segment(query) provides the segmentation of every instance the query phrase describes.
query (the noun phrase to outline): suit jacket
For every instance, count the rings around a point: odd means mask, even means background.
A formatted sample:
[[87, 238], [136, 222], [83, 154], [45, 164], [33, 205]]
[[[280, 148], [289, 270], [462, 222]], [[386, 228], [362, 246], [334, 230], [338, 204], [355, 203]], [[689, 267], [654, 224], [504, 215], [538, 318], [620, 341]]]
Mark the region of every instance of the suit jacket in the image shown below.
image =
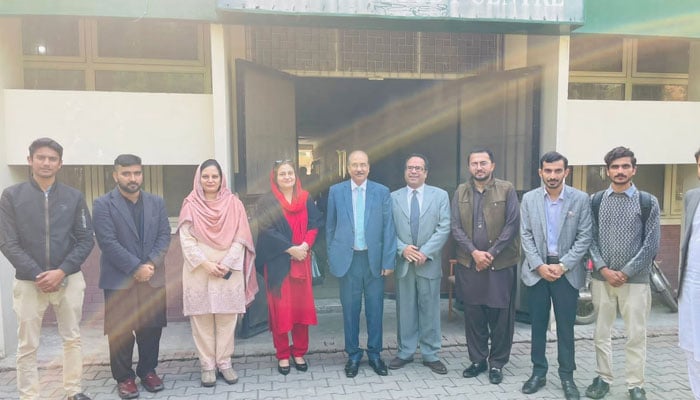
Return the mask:
[[[420, 214], [418, 236], [416, 245], [428, 258], [424, 265], [415, 268], [416, 275], [429, 279], [441, 278], [442, 274], [442, 249], [450, 234], [450, 204], [447, 192], [434, 186], [424, 185], [423, 200]], [[408, 188], [404, 187], [391, 193], [393, 217], [397, 235], [397, 247], [396, 278], [400, 278], [406, 275], [410, 263], [402, 255], [404, 249], [413, 242], [411, 234], [410, 221], [410, 209], [408, 201]]]
[[[579, 289], [585, 284], [585, 267], [583, 259], [592, 241], [592, 219], [589, 198], [587, 194], [564, 184], [563, 192], [564, 196], [564, 203], [561, 211], [558, 244], [558, 253], [559, 259], [569, 271], [564, 275], [574, 288]], [[546, 263], [547, 249], [547, 224], [545, 210], [545, 187], [539, 187], [525, 194], [521, 204], [521, 223], [520, 227], [522, 252], [521, 259], [521, 274], [523, 282], [528, 286], [533, 286], [542, 278], [536, 270], [541, 265]]]
[[682, 286], [687, 264], [688, 245], [692, 234], [692, 226], [696, 211], [700, 202], [700, 187], [686, 192], [684, 199], [684, 212], [683, 217], [680, 256], [680, 281], [678, 295], [679, 299], [682, 292]]
[[[374, 276], [380, 276], [383, 269], [390, 270], [395, 269], [396, 235], [391, 208], [391, 198], [388, 188], [375, 182], [368, 180], [365, 198], [365, 232], [370, 269]], [[350, 179], [331, 186], [329, 192], [327, 210], [326, 235], [330, 272], [337, 277], [343, 277], [349, 270], [353, 255], [354, 235], [354, 216]]]
[[[144, 237], [140, 238], [132, 216], [118, 188], [93, 201], [93, 222], [96, 239], [101, 250], [99, 287], [103, 289], [126, 289], [134, 283], [133, 275], [141, 264], [150, 261], [155, 265], [155, 272], [153, 276], [148, 282], [152, 287], [161, 287], [165, 285], [165, 276], [164, 259], [169, 246], [171, 235], [165, 204], [162, 198], [142, 191], [140, 195], [143, 202], [144, 211], [143, 215]], [[139, 246], [143, 246], [143, 254], [147, 255], [145, 259], [139, 259]]]

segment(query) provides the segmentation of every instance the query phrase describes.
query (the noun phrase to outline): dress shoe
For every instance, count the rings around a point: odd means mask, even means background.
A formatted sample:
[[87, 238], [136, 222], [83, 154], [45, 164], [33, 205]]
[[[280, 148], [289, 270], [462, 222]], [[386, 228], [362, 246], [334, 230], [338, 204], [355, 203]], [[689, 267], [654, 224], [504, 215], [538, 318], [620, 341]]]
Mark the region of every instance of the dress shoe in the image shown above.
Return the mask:
[[136, 385], [134, 378], [130, 378], [118, 383], [117, 387], [119, 396], [122, 399], [133, 399], [139, 397], [139, 391]]
[[228, 368], [220, 370], [219, 369], [219, 374], [227, 384], [231, 385], [237, 383], [238, 381], [238, 376], [236, 372], [233, 368]]
[[295, 369], [301, 372], [306, 372], [308, 369], [308, 364], [306, 360], [304, 358], [304, 361], [300, 363], [296, 361], [296, 358], [294, 361], [294, 365]]
[[522, 393], [527, 394], [532, 394], [537, 392], [538, 390], [546, 385], [546, 377], [536, 375], [532, 375], [523, 385], [522, 390], [521, 388]]
[[148, 373], [145, 377], [141, 378], [141, 383], [147, 391], [152, 393], [160, 391], [164, 389], [164, 386], [162, 381], [154, 371]]
[[278, 366], [277, 368], [278, 372], [282, 375], [288, 375], [291, 369], [291, 367], [290, 365], [282, 366], [278, 361]]
[[345, 367], [345, 371], [346, 377], [350, 378], [354, 378], [358, 374], [359, 366], [359, 360], [355, 361], [356, 360], [349, 359], [346, 364]]
[[374, 360], [369, 360], [369, 365], [374, 371], [377, 375], [383, 376], [387, 376], [388, 372], [386, 364], [380, 359], [382, 358], [378, 358]]
[[586, 391], [586, 397], [594, 399], [600, 399], [604, 397], [609, 391], [609, 384], [602, 380], [603, 379], [599, 376], [593, 379], [592, 385], [589, 385]]
[[215, 370], [202, 370], [201, 373], [201, 386], [206, 387], [211, 387], [215, 386], [216, 382], [216, 375]]
[[503, 379], [502, 369], [500, 368], [494, 368], [496, 367], [489, 369], [489, 382], [492, 384], [496, 384], [496, 385], [501, 383]]
[[388, 368], [394, 370], [399, 369], [403, 367], [408, 364], [413, 362], [413, 359], [403, 359], [399, 357], [396, 357], [390, 361]]
[[573, 379], [567, 379], [561, 381], [562, 388], [565, 395], [566, 400], [580, 400], [580, 394], [578, 389]]
[[477, 376], [481, 373], [486, 371], [487, 369], [487, 365], [485, 360], [482, 361], [478, 363], [473, 363], [467, 368], [463, 371], [463, 377], [468, 378], [476, 377]]
[[646, 396], [644, 388], [636, 387], [632, 389], [629, 389], [629, 395], [631, 400], [646, 400]]
[[91, 398], [86, 395], [82, 393], [77, 393], [77, 394], [70, 396], [68, 396], [67, 400], [91, 400]]
[[447, 374], [447, 369], [445, 365], [439, 360], [435, 360], [437, 361], [423, 361], [423, 364], [432, 370], [432, 372], [443, 375]]

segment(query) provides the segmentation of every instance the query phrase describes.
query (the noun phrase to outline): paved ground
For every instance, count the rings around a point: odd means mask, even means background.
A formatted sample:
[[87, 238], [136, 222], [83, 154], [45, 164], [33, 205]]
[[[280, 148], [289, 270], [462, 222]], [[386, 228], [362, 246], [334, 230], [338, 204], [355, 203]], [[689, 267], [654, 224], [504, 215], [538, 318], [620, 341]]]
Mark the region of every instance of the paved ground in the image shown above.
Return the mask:
[[[443, 306], [443, 349], [441, 355], [449, 370], [448, 375], [437, 375], [421, 364], [419, 354], [413, 363], [384, 377], [376, 376], [363, 359], [359, 375], [353, 379], [346, 378], [342, 369], [346, 360], [343, 351], [342, 321], [336, 305], [323, 304], [325, 312], [319, 315], [319, 326], [311, 329], [311, 351], [307, 358], [311, 368], [305, 374], [294, 370], [286, 377], [278, 374], [270, 337], [267, 332], [249, 339], [237, 339], [234, 365], [240, 376], [239, 383], [229, 386], [220, 380], [215, 388], [202, 388], [199, 384], [199, 368], [187, 323], [171, 323], [164, 331], [159, 372], [164, 378], [166, 389], [155, 395], [142, 391], [141, 398], [148, 399], [448, 399], [557, 399], [563, 397], [556, 373], [556, 342], [551, 342], [548, 347], [550, 366], [547, 385], [536, 394], [528, 396], [521, 393], [520, 388], [531, 372], [529, 357], [529, 324], [517, 323], [511, 361], [504, 369], [505, 378], [501, 385], [491, 385], [485, 375], [470, 379], [462, 378], [461, 371], [469, 365], [463, 331], [463, 319], [459, 314], [448, 320], [446, 302]], [[649, 325], [646, 391], [649, 399], [691, 399], [684, 357], [677, 345], [677, 314], [670, 314], [664, 307], [655, 305]], [[83, 347], [85, 355], [84, 390], [95, 399], [118, 399], [108, 365], [106, 338], [102, 337], [100, 323], [87, 322], [83, 330]], [[39, 356], [42, 380], [42, 399], [61, 398], [60, 340], [54, 327], [46, 327]], [[577, 364], [576, 381], [582, 392], [595, 376], [595, 363], [592, 340], [592, 325], [576, 327]], [[14, 357], [0, 360], [0, 399], [16, 399]], [[395, 322], [395, 303], [387, 299], [385, 310], [385, 349], [383, 356], [387, 362], [394, 356], [396, 349]], [[622, 323], [618, 320], [614, 333], [614, 361], [620, 376], [624, 376], [623, 339]], [[606, 399], [628, 399], [627, 392], [622, 379], [617, 379]]]

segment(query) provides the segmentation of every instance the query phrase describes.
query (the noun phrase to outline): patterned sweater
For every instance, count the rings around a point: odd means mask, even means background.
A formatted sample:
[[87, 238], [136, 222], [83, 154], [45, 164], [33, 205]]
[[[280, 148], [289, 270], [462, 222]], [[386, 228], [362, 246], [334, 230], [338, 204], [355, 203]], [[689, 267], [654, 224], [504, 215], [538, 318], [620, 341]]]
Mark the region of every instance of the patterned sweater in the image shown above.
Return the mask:
[[598, 221], [593, 221], [593, 240], [590, 251], [595, 267], [593, 277], [600, 280], [604, 280], [599, 271], [602, 267], [607, 267], [613, 270], [623, 271], [628, 277], [628, 283], [648, 283], [651, 265], [657, 253], [660, 242], [660, 211], [657, 199], [652, 195], [652, 205], [644, 232], [638, 191], [633, 185], [631, 190], [621, 193], [615, 193], [610, 189], [606, 190], [601, 202]]

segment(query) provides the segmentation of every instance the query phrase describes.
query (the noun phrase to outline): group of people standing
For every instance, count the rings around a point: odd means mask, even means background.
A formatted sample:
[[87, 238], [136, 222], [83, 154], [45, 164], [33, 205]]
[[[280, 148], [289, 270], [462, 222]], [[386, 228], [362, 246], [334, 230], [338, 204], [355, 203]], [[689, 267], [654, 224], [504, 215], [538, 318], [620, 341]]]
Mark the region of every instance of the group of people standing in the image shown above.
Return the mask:
[[[183, 313], [190, 317], [193, 338], [201, 366], [201, 385], [214, 386], [219, 376], [229, 385], [239, 381], [231, 362], [236, 324], [258, 291], [256, 269], [265, 279], [271, 333], [280, 374], [308, 370], [309, 326], [317, 323], [312, 287], [311, 250], [321, 229], [325, 228], [330, 273], [339, 278], [348, 378], [357, 376], [364, 352], [373, 371], [383, 376], [412, 362], [419, 349], [423, 365], [439, 375], [449, 371], [438, 355], [441, 348], [440, 293], [443, 247], [451, 234], [456, 244], [455, 290], [463, 304], [470, 365], [461, 374], [469, 379], [487, 371], [490, 383], [501, 384], [513, 341], [518, 263], [527, 290], [532, 327], [532, 376], [522, 385], [522, 392], [531, 395], [547, 384], [546, 333], [552, 306], [556, 323], [559, 375], [566, 400], [581, 397], [573, 378], [575, 368], [574, 329], [578, 291], [584, 284], [588, 254], [594, 265], [592, 291], [596, 314], [595, 345], [598, 375], [586, 391], [588, 398], [604, 398], [612, 381], [611, 328], [619, 307], [628, 337], [625, 347], [627, 384], [631, 400], [645, 399], [646, 322], [651, 304], [649, 270], [658, 249], [660, 232], [658, 200], [631, 183], [637, 167], [634, 152], [619, 146], [604, 156], [610, 188], [591, 197], [565, 184], [569, 169], [567, 158], [556, 152], [544, 153], [538, 166], [543, 185], [525, 194], [520, 204], [513, 184], [493, 177], [496, 164], [492, 150], [476, 147], [467, 156], [470, 178], [458, 187], [450, 203], [447, 191], [426, 184], [430, 163], [424, 155], [412, 154], [404, 161], [405, 186], [393, 192], [369, 178], [369, 157], [364, 151], [351, 152], [346, 163], [350, 179], [330, 187], [325, 219], [302, 184], [292, 160], [276, 161], [270, 173], [270, 192], [259, 199], [255, 213], [258, 234], [255, 243], [243, 204], [229, 189], [218, 161], [206, 159], [195, 172], [192, 192], [184, 200], [177, 226], [183, 257]], [[121, 398], [138, 398], [137, 377], [149, 393], [164, 389], [156, 370], [161, 332], [166, 323], [165, 256], [170, 243], [171, 231], [163, 199], [142, 190], [143, 172], [140, 157], [123, 153], [114, 160], [115, 189], [94, 201], [92, 222], [82, 193], [55, 180], [62, 163], [63, 148], [50, 138], [34, 140], [29, 149], [30, 180], [5, 189], [0, 200], [0, 249], [16, 269], [13, 298], [18, 321], [17, 384], [21, 399], [37, 399], [40, 393], [36, 359], [42, 317], [49, 304], [53, 305], [64, 344], [64, 387], [69, 399], [89, 399], [81, 390], [82, 364], [79, 327], [85, 283], [80, 268], [94, 246], [93, 233], [101, 250], [99, 287], [105, 291], [104, 331], [108, 338], [111, 370]], [[683, 241], [681, 313], [691, 314], [697, 291], [698, 212], [698, 191], [691, 191], [686, 198], [686, 227]], [[395, 274], [399, 349], [388, 365], [382, 359], [384, 278]], [[697, 332], [691, 322], [681, 332], [681, 345], [687, 352], [693, 390], [698, 390]], [[359, 344], [360, 318], [363, 301], [368, 335], [366, 350]], [[139, 357], [135, 372], [132, 366], [133, 345], [137, 344]]]

